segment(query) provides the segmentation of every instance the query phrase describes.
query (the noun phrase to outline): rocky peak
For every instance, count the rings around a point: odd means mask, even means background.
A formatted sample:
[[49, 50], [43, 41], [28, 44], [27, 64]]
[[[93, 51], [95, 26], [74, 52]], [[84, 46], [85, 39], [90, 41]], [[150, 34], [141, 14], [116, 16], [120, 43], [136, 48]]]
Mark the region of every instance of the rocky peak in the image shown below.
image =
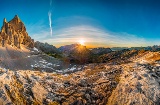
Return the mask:
[[84, 46], [80, 44], [70, 44], [72, 45], [67, 45], [59, 47], [58, 49], [62, 52], [73, 52], [71, 51], [75, 50], [79, 48], [83, 48], [86, 49], [86, 46]]
[[5, 19], [4, 17], [3, 24], [7, 23], [6, 17]]
[[18, 16], [19, 15], [14, 15], [16, 16], [8, 23], [12, 23], [17, 24], [22, 21], [20, 19]]
[[18, 15], [15, 15], [14, 19], [15, 17], [15, 19], [19, 19]]
[[6, 44], [20, 48], [21, 44], [25, 45], [29, 47], [33, 47], [34, 46], [34, 42], [32, 38], [31, 40], [31, 38], [26, 31], [25, 25], [23, 23], [18, 16], [19, 15], [15, 15], [15, 16], [11, 21], [7, 22], [6, 19], [7, 18], [4, 18], [3, 23], [3, 25], [1, 29], [0, 36], [0, 45], [3, 46], [8, 45]]

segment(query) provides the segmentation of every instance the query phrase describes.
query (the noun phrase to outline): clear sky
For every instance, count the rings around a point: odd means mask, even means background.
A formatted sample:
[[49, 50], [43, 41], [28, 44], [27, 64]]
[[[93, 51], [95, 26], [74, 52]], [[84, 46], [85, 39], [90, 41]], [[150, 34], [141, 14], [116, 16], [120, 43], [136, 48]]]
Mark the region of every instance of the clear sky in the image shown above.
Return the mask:
[[93, 47], [97, 47], [101, 46], [106, 47], [114, 47], [119, 46], [126, 47], [137, 46], [160, 45], [160, 0], [0, 0], [0, 5], [1, 3], [0, 10], [0, 26], [2, 26], [3, 19], [4, 17], [9, 21], [17, 14], [24, 23], [30, 36], [37, 41], [48, 42], [48, 43], [58, 47], [59, 46], [67, 44], [71, 44], [79, 42], [79, 40], [84, 40], [86, 46]]

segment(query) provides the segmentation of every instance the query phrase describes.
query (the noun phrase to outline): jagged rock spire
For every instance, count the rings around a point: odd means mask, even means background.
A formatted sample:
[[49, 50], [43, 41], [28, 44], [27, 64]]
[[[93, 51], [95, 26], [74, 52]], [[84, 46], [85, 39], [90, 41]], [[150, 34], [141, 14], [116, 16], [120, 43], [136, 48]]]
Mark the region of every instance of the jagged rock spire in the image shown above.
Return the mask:
[[3, 20], [3, 27], [7, 22], [7, 21], [5, 17]]
[[16, 18], [19, 18], [18, 15], [15, 15]]
[[20, 20], [18, 16], [19, 15], [15, 15], [14, 19]]
[[4, 17], [3, 23], [7, 23], [6, 17], [5, 19]]
[[17, 23], [21, 22], [20, 17], [19, 19], [18, 15], [15, 15], [15, 16], [11, 21], [17, 24]]
[[5, 28], [7, 23], [7, 21], [5, 17], [3, 20], [3, 26], [1, 28], [1, 33], [4, 33], [5, 32]]
[[[19, 15], [15, 15], [13, 19], [10, 21], [8, 23], [4, 17], [3, 24], [3, 25], [1, 29], [0, 36], [0, 46], [3, 45], [4, 45], [4, 46], [8, 44], [9, 45], [14, 46], [20, 48], [21, 44], [25, 45], [29, 47], [33, 47], [34, 45], [34, 39], [33, 41], [29, 35], [28, 37], [28, 33], [26, 31], [25, 25], [23, 23], [18, 16]], [[2, 39], [4, 40], [1, 40]]]

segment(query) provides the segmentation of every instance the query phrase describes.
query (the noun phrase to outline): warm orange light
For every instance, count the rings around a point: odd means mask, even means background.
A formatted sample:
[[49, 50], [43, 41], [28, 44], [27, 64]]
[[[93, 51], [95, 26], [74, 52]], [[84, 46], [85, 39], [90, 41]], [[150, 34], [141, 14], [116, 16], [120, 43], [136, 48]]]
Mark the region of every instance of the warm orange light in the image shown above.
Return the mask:
[[82, 45], [85, 45], [85, 41], [81, 39], [80, 41], [79, 39], [79, 43]]

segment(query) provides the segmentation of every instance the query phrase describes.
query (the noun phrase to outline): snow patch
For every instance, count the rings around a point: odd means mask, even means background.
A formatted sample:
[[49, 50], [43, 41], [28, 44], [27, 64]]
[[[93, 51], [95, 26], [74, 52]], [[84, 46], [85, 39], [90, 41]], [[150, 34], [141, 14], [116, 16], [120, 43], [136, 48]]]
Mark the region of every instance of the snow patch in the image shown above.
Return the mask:
[[33, 50], [37, 51], [38, 52], [40, 51], [38, 49], [34, 47]]

